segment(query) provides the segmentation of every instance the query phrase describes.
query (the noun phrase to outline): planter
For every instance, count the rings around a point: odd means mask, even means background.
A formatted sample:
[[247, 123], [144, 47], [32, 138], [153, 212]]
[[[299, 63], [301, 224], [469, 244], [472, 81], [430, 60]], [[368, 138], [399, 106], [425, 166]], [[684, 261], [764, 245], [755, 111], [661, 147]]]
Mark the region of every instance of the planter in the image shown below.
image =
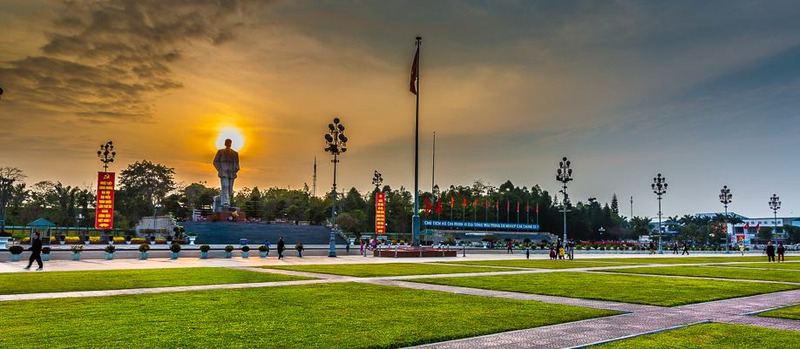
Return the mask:
[[170, 255], [170, 259], [174, 260], [178, 259], [179, 255], [179, 253], [171, 252]]
[[114, 253], [106, 253], [105, 255], [105, 259], [108, 260], [112, 260], [114, 256]]
[[114, 245], [114, 243], [113, 238], [112, 238], [108, 240], [108, 245]]
[[73, 261], [77, 261], [80, 260], [80, 253], [73, 253], [72, 255], [72, 259]]
[[87, 247], [90, 243], [90, 241], [86, 240], [85, 242], [84, 240], [84, 243]]
[[249, 252], [242, 252], [242, 258], [249, 258]]
[[21, 255], [19, 254], [12, 254], [11, 257], [10, 261], [13, 262], [20, 261], [21, 257]]
[[64, 240], [60, 240], [59, 243], [61, 245], [65, 245], [66, 242]]
[[233, 253], [231, 252], [225, 252], [224, 255], [225, 258], [232, 258]]
[[138, 259], [142, 260], [146, 260], [149, 257], [149, 253], [145, 252], [140, 252], [140, 258]]
[[266, 258], [267, 256], [267, 252], [259, 252], [260, 259], [261, 258]]
[[190, 244], [191, 245], [195, 245], [195, 241], [197, 237], [195, 236], [190, 236], [188, 237]]
[[50, 261], [51, 255], [49, 254], [42, 254], [41, 256], [43, 261]]
[[201, 252], [200, 254], [200, 258], [203, 259], [207, 259], [208, 257], [208, 252]]
[[131, 243], [130, 239], [129, 241], [128, 239], [126, 242], [126, 245], [130, 245]]
[[5, 248], [7, 244], [8, 240], [9, 242], [10, 237], [4, 236], [2, 237], [0, 237], [0, 248]]

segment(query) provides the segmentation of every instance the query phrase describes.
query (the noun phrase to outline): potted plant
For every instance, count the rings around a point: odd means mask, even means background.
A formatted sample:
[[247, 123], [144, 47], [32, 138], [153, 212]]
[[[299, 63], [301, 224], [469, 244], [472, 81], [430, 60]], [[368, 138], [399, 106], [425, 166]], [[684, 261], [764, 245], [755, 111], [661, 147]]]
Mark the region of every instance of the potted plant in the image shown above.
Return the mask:
[[269, 252], [269, 247], [266, 245], [262, 245], [258, 247], [260, 258], [266, 258]]
[[128, 245], [130, 245], [132, 240], [132, 236], [130, 235], [125, 235], [124, 240], [125, 238], [125, 243]]
[[150, 245], [147, 243], [142, 243], [141, 245], [140, 243], [138, 250], [140, 254], [140, 260], [145, 260], [147, 259], [149, 255], [148, 251], [150, 250]]
[[20, 255], [24, 252], [24, 248], [21, 246], [17, 245], [13, 245], [8, 248], [8, 249], [11, 254], [11, 260], [12, 262], [19, 261], [20, 259]]
[[181, 250], [181, 245], [178, 243], [172, 243], [169, 248], [171, 252], [170, 259], [178, 259], [179, 255], [179, 253]]
[[104, 249], [104, 250], [106, 253], [105, 258], [108, 260], [112, 260], [116, 251], [116, 249], [114, 245], [112, 244], [108, 244]]
[[51, 248], [49, 247], [43, 247], [41, 253], [42, 253], [41, 256], [43, 261], [48, 261], [50, 260]]
[[241, 247], [242, 254], [242, 258], [249, 258], [249, 254], [250, 248], [248, 245], [245, 245]]
[[197, 237], [198, 234], [194, 232], [191, 232], [187, 234], [190, 245], [195, 245], [195, 241]]
[[232, 252], [234, 249], [235, 248], [231, 245], [226, 245], [224, 249], [225, 251], [225, 255], [224, 253], [225, 258], [232, 258]]
[[84, 237], [84, 244], [88, 246], [90, 243], [90, 236], [87, 234], [85, 234]]
[[200, 251], [201, 251], [200, 256], [201, 259], [207, 259], [208, 257], [208, 251], [210, 250], [210, 246], [208, 244], [204, 244], [199, 247]]
[[58, 237], [58, 240], [60, 245], [64, 245], [66, 242], [66, 236], [64, 234], [60, 234]]
[[76, 245], [72, 246], [72, 260], [76, 261], [80, 260], [80, 256], [82, 251], [83, 251], [83, 246], [81, 245]]
[[302, 254], [303, 254], [304, 247], [302, 243], [303, 242], [298, 242], [295, 247], [295, 248], [297, 251], [299, 257], [302, 258]]

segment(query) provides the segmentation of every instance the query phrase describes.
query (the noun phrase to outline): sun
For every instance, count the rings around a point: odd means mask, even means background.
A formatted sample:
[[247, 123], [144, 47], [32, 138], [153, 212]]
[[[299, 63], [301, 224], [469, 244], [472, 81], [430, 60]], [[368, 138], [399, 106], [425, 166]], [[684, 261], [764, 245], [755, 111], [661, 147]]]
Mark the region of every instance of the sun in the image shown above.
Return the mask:
[[239, 128], [233, 127], [227, 126], [229, 127], [223, 127], [219, 129], [219, 132], [215, 142], [216, 149], [221, 149], [225, 147], [225, 139], [232, 139], [232, 144], [231, 148], [237, 151], [241, 150], [244, 146], [245, 142], [245, 138], [242, 132]]

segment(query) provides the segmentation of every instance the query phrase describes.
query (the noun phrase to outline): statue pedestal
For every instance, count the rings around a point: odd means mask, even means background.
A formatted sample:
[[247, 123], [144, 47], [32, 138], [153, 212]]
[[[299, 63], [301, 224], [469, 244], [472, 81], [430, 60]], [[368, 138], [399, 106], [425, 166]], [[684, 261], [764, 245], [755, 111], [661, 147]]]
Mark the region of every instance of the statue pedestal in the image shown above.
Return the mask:
[[246, 222], [246, 218], [243, 212], [239, 211], [237, 207], [229, 207], [218, 212], [214, 212], [211, 216], [211, 222]]

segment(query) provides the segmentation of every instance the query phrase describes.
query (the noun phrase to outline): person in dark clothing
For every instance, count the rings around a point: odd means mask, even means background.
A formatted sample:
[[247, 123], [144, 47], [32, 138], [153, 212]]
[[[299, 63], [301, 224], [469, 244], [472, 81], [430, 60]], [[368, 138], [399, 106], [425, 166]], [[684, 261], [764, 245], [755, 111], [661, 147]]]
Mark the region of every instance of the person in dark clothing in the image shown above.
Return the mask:
[[684, 251], [680, 254], [682, 255], [689, 255], [688, 248], [687, 244], [684, 242], [682, 246], [682, 251]]
[[278, 254], [278, 258], [281, 259], [283, 258], [283, 254], [285, 249], [285, 245], [283, 237], [280, 237], [278, 242], [277, 245]]
[[678, 241], [674, 242], [672, 247], [673, 251], [673, 254], [678, 254], [678, 242], [676, 242]]
[[42, 242], [38, 232], [34, 232], [34, 237], [31, 243], [31, 247], [28, 250], [32, 252], [32, 253], [29, 259], [29, 263], [24, 269], [29, 270], [34, 260], [36, 261], [39, 267], [35, 270], [39, 271], [43, 270], [43, 263], [41, 258]]
[[350, 241], [348, 241], [350, 240], [346, 241], [346, 254], [349, 254], [350, 248]]
[[768, 243], [765, 251], [768, 257], [768, 262], [775, 262], [775, 246], [773, 246], [772, 241], [769, 241]]
[[777, 249], [777, 261], [780, 262], [784, 262], [785, 246], [781, 243], [779, 243]]

